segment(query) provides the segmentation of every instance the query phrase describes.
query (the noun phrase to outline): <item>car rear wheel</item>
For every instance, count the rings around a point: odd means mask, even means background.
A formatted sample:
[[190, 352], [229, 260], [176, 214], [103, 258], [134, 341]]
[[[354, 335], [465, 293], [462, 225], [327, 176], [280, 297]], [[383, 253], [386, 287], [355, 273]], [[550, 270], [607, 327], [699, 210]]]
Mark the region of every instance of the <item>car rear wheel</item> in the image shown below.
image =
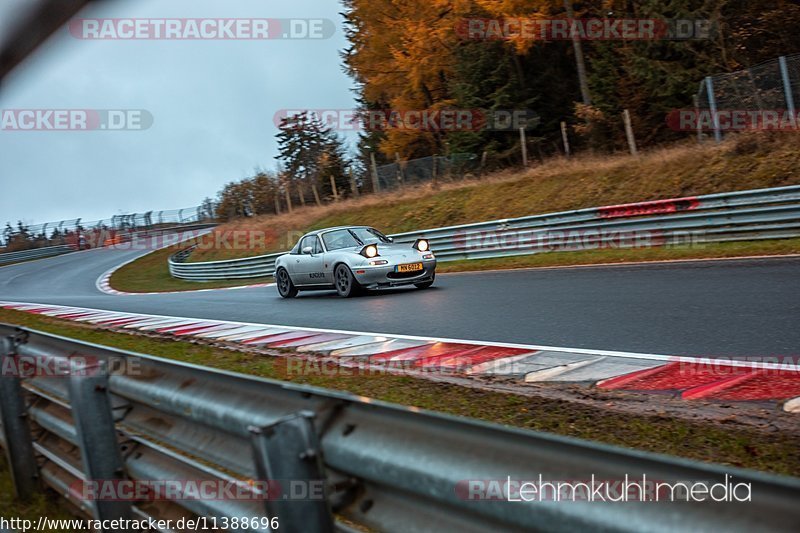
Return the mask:
[[340, 264], [335, 268], [334, 276], [336, 289], [339, 295], [343, 297], [351, 297], [361, 293], [361, 287], [355, 279], [349, 268], [345, 264]]
[[434, 274], [429, 281], [418, 283], [413, 284], [419, 289], [426, 289], [432, 286], [434, 282], [435, 278], [435, 274]]
[[284, 268], [280, 268], [276, 273], [278, 293], [284, 298], [294, 298], [298, 294], [298, 290], [292, 281], [288, 273]]

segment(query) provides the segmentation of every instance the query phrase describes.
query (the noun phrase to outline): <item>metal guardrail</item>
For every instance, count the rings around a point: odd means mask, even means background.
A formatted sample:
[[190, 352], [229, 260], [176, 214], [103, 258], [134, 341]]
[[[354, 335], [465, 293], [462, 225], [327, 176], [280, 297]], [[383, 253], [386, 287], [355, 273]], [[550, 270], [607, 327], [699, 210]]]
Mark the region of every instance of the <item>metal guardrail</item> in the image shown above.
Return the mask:
[[[785, 187], [716, 194], [687, 198], [585, 209], [423, 230], [392, 235], [397, 243], [411, 243], [419, 237], [428, 238], [439, 261], [494, 258], [557, 251], [570, 251], [608, 246], [617, 247], [641, 247], [749, 240], [785, 238], [800, 236], [800, 186]], [[269, 276], [273, 274], [275, 261], [283, 252], [232, 260], [190, 263], [185, 262], [191, 251], [185, 250], [169, 258], [169, 269], [173, 277], [195, 281], [235, 279]]]
[[25, 250], [14, 252], [9, 252], [0, 254], [0, 265], [21, 261], [56, 256], [76, 251], [75, 248], [67, 245], [57, 246], [47, 247]]
[[[167, 237], [173, 234], [180, 236], [191, 236], [193, 232], [200, 236], [199, 231], [214, 227], [217, 223], [194, 223], [181, 226], [176, 226], [119, 233], [117, 239], [108, 239], [109, 242], [102, 242], [92, 243], [99, 247], [112, 244], [118, 248], [123, 248], [135, 239], [139, 239], [155, 237]], [[0, 265], [35, 259], [53, 257], [77, 251], [77, 245], [59, 245], [54, 246], [31, 249], [5, 253], [0, 253]]]
[[[19, 496], [26, 498], [46, 485], [70, 501], [78, 511], [98, 519], [137, 517], [278, 518], [281, 531], [353, 531], [361, 527], [382, 531], [563, 531], [586, 530], [619, 531], [797, 531], [800, 524], [797, 502], [800, 480], [679, 459], [407, 408], [333, 391], [224, 372], [0, 324], [0, 362], [5, 370], [22, 364], [20, 359], [37, 360], [36, 369], [68, 369], [63, 373], [35, 372], [33, 376], [0, 375], [1, 435]], [[749, 484], [751, 502], [672, 501], [615, 503], [596, 501], [504, 501], [507, 497], [491, 493], [473, 494], [470, 488], [494, 480], [540, 480], [548, 481], [612, 480], [647, 480], [663, 482]], [[171, 498], [81, 500], [81, 487], [96, 480], [147, 483], [179, 480], [235, 485], [248, 497], [203, 499], [177, 490]], [[309, 497], [293, 487], [319, 486], [319, 497]], [[270, 500], [263, 497], [261, 481], [269, 483]], [[249, 525], [233, 530], [259, 530]]]
[[[29, 244], [38, 243], [48, 243], [53, 245], [68, 244], [76, 244], [81, 237], [91, 240], [102, 234], [130, 233], [168, 229], [174, 225], [182, 226], [193, 225], [215, 225], [215, 205], [213, 203], [187, 208], [115, 215], [107, 219], [89, 221], [79, 218], [23, 226], [23, 231]], [[13, 240], [21, 234], [20, 228], [12, 228], [8, 234], [0, 234], [0, 245], [4, 241]]]

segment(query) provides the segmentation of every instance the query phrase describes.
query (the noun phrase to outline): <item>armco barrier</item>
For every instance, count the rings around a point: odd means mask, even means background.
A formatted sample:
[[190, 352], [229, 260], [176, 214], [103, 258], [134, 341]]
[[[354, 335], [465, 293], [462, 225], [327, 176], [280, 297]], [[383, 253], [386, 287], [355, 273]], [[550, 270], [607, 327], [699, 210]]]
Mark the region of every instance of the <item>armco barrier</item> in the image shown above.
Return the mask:
[[[423, 230], [392, 235], [396, 243], [410, 243], [421, 237], [428, 238], [439, 261], [494, 258], [557, 251], [569, 251], [605, 247], [642, 247], [783, 238], [800, 237], [800, 186], [785, 187], [716, 194], [687, 198], [593, 208]], [[170, 258], [169, 267], [172, 276], [186, 280], [203, 281], [260, 277], [273, 275], [275, 259], [285, 252], [233, 260], [191, 263], [185, 262], [191, 251], [186, 249]]]
[[[406, 408], [343, 393], [230, 373], [90, 344], [8, 325], [0, 325], [2, 369], [16, 368], [22, 358], [38, 358], [37, 369], [67, 369], [19, 376], [5, 370], [0, 378], [1, 443], [9, 458], [17, 491], [23, 498], [48, 485], [83, 513], [101, 519], [155, 517], [224, 519], [251, 519], [239, 531], [265, 531], [263, 520], [277, 518], [281, 532], [374, 530], [385, 531], [678, 531], [797, 531], [800, 525], [797, 503], [800, 480], [679, 459]], [[616, 492], [633, 494], [629, 502], [591, 501], [588, 491], [563, 496], [566, 501], [508, 501], [506, 482], [622, 483], [626, 477], [632, 482], [683, 484], [718, 484], [716, 498], [726, 486], [726, 501], [691, 502], [680, 488], [677, 498], [649, 489], [648, 495], [662, 494], [658, 501], [641, 502], [636, 488]], [[173, 484], [170, 492], [113, 498], [123, 492], [86, 499], [86, 488], [96, 482], [111, 486]], [[188, 487], [236, 487], [232, 497], [190, 494]], [[310, 497], [308, 487], [319, 487]], [[512, 488], [511, 498], [521, 498]], [[750, 501], [730, 501], [749, 496]]]
[[[103, 242], [97, 242], [95, 246], [114, 246], [123, 248], [134, 239], [140, 239], [152, 237], [164, 237], [174, 234], [178, 236], [191, 236], [191, 232], [196, 232], [213, 227], [217, 224], [203, 223], [194, 223], [181, 226], [175, 226], [130, 232], [119, 232], [109, 233], [109, 238], [104, 238]], [[0, 253], [0, 265], [36, 259], [53, 257], [77, 251], [77, 245], [59, 245], [5, 253]]]
[[53, 246], [0, 254], [0, 265], [22, 261], [57, 256], [75, 251], [75, 248], [67, 245], [62, 245], [60, 246]]

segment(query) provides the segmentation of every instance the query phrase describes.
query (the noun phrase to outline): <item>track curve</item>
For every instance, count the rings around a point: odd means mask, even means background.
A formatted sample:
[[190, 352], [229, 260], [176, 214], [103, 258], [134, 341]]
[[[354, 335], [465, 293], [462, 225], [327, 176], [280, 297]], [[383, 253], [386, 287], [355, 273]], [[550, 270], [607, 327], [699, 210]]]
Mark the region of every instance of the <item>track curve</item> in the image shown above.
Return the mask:
[[99, 249], [0, 268], [0, 300], [57, 304], [122, 311], [310, 327], [610, 350], [696, 356], [740, 356], [797, 355], [800, 350], [800, 258], [694, 262], [628, 266], [528, 270], [440, 275], [434, 287], [426, 291], [396, 290], [354, 299], [340, 299], [332, 292], [306, 293], [294, 300], [280, 300], [274, 287], [128, 296], [106, 294], [96, 289], [97, 278], [115, 266], [147, 252]]

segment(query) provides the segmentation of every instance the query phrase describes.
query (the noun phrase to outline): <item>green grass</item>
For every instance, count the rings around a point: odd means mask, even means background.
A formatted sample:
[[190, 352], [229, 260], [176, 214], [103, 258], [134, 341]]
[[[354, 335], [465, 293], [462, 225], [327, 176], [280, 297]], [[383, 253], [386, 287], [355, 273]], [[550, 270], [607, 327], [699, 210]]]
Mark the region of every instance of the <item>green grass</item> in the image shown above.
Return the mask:
[[[0, 454], [0, 516], [7, 519], [16, 518], [23, 520], [30, 520], [35, 525], [41, 515], [53, 519], [71, 519], [72, 515], [68, 512], [65, 502], [57, 499], [56, 494], [49, 492], [43, 492], [37, 495], [30, 501], [21, 501], [16, 499], [11, 472], [5, 454]], [[46, 529], [41, 531], [56, 533], [71, 533], [66, 529]]]
[[220, 281], [204, 283], [180, 280], [171, 276], [168, 266], [168, 258], [177, 251], [174, 247], [155, 251], [117, 270], [112, 276], [110, 282], [114, 289], [127, 292], [163, 292], [196, 290], [206, 288], [222, 288], [262, 283], [270, 283], [274, 281], [272, 277], [229, 281]]
[[573, 401], [468, 388], [406, 376], [389, 375], [355, 376], [333, 376], [329, 374], [287, 372], [287, 359], [220, 349], [206, 345], [110, 332], [51, 318], [0, 309], [0, 321], [17, 324], [77, 339], [230, 371], [339, 390], [395, 403], [519, 427], [700, 460], [791, 475], [800, 475], [800, 450], [797, 446], [797, 433], [781, 431], [759, 431], [749, 426], [674, 417], [667, 414], [633, 414]]

